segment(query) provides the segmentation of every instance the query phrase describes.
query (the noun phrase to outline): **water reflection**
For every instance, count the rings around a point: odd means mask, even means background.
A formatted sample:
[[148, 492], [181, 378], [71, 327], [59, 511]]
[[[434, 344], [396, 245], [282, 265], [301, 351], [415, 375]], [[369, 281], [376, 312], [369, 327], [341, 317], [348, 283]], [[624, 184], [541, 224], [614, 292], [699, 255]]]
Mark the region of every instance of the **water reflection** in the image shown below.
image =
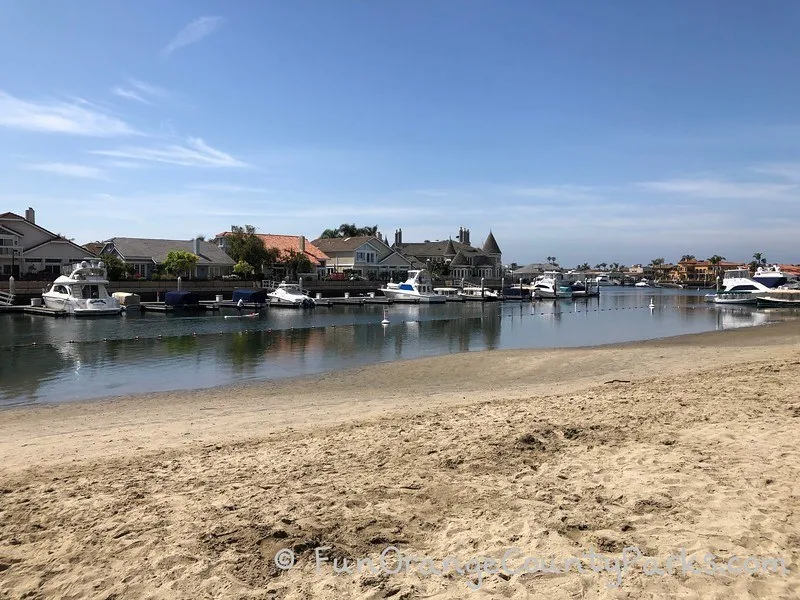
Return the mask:
[[[23, 402], [54, 402], [129, 393], [205, 387], [320, 372], [391, 360], [488, 349], [581, 346], [754, 325], [795, 315], [797, 311], [755, 310], [744, 307], [716, 307], [702, 302], [702, 294], [658, 293], [649, 290], [644, 293], [619, 293], [569, 301], [518, 302], [502, 304], [467, 303], [433, 306], [395, 305], [390, 308], [390, 324], [382, 327], [383, 306], [345, 306], [313, 311], [269, 310], [256, 321], [225, 320], [220, 316], [127, 315], [121, 319], [80, 320], [10, 315], [0, 316], [0, 406]], [[648, 304], [653, 296], [655, 307], [650, 311]]]

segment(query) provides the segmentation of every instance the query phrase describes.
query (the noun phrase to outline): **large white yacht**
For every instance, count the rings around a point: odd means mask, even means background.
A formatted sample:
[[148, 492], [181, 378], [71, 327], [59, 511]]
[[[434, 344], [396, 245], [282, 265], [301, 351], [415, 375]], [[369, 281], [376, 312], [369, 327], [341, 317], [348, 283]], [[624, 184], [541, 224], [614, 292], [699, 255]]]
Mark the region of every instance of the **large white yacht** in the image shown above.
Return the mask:
[[387, 283], [385, 287], [379, 290], [387, 297], [393, 299], [417, 299], [421, 302], [432, 303], [441, 303], [446, 301], [445, 296], [438, 294], [434, 292], [432, 280], [428, 271], [424, 270], [412, 270], [408, 271], [408, 279], [403, 283], [397, 283], [391, 282]]
[[278, 285], [275, 290], [267, 295], [271, 300], [271, 304], [285, 305], [306, 308], [312, 308], [316, 306], [316, 302], [305, 292], [301, 288], [299, 284], [291, 283], [284, 281]]
[[119, 301], [108, 294], [105, 286], [108, 282], [105, 265], [100, 259], [86, 259], [79, 263], [62, 267], [62, 275], [57, 278], [51, 286], [49, 290], [42, 294], [43, 302], [46, 307], [57, 310], [65, 310], [69, 315], [82, 316], [120, 315], [122, 309]]
[[723, 276], [721, 292], [752, 292], [750, 293], [769, 291], [771, 288], [751, 277], [749, 270], [745, 267], [725, 271]]

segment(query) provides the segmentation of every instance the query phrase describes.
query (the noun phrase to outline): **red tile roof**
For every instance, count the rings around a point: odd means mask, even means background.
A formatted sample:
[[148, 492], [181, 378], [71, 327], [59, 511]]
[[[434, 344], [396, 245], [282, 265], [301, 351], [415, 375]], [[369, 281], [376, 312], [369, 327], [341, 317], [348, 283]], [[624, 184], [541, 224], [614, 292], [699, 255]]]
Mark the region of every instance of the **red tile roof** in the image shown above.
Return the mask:
[[[265, 234], [259, 234], [255, 234], [262, 240], [266, 248], [276, 248], [280, 251], [279, 260], [288, 257], [291, 250], [298, 252], [300, 251], [300, 242], [301, 236], [297, 235]], [[306, 238], [305, 245], [305, 252], [312, 264], [317, 266], [321, 265], [323, 261], [328, 261], [329, 257]], [[224, 237], [232, 234], [231, 232], [222, 232], [216, 237]]]

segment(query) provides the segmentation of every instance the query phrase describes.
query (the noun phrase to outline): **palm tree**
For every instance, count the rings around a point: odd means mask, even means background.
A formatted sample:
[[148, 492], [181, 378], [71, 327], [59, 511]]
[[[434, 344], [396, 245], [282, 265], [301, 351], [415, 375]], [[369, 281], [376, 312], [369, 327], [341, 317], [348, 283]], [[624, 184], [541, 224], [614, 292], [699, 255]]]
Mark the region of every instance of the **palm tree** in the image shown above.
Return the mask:
[[706, 260], [712, 265], [713, 279], [714, 277], [715, 281], [719, 274], [719, 264], [726, 259], [724, 257], [716, 254]]
[[682, 256], [680, 262], [688, 261], [692, 261], [696, 260], [696, 259], [695, 255], [691, 255], [687, 254]]
[[664, 264], [666, 259], [662, 258], [656, 258], [652, 260], [651, 259], [650, 266], [659, 266]]
[[324, 238], [328, 239], [332, 238], [336, 238], [340, 237], [338, 229], [325, 229], [320, 236], [320, 238]]

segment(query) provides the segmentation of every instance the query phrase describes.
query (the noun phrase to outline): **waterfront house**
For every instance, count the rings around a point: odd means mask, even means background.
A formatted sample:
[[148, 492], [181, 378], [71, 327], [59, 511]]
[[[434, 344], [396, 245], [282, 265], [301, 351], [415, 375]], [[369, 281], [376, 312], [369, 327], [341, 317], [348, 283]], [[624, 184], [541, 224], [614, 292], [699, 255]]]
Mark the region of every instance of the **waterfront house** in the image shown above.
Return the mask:
[[328, 274], [349, 272], [354, 275], [368, 276], [390, 275], [395, 272], [406, 271], [414, 267], [408, 258], [397, 252], [377, 236], [355, 236], [346, 238], [321, 238], [314, 240], [313, 244], [325, 253], [329, 258], [326, 269]]
[[0, 273], [5, 279], [12, 275], [16, 278], [25, 277], [42, 277], [50, 279], [60, 274], [61, 266], [70, 264], [92, 255], [84, 248], [67, 239], [36, 224], [35, 211], [29, 207], [25, 212], [25, 217], [11, 212], [0, 214]]
[[724, 271], [739, 268], [746, 263], [740, 262], [721, 261], [715, 265], [708, 261], [699, 261], [694, 259], [679, 261], [674, 273], [674, 278], [682, 282], [702, 283], [713, 283], [717, 276], [721, 276]]
[[405, 243], [402, 239], [402, 229], [396, 230], [393, 248], [401, 253], [417, 267], [437, 270], [435, 264], [446, 266], [450, 276], [455, 279], [483, 278], [496, 279], [503, 276], [502, 253], [492, 232], [490, 231], [482, 247], [473, 247], [470, 242], [470, 230], [462, 227], [459, 231], [457, 240], [426, 241], [419, 243]]
[[[330, 258], [313, 243], [307, 240], [305, 236], [299, 235], [267, 234], [260, 234], [255, 234], [263, 243], [265, 248], [269, 249], [274, 248], [279, 251], [278, 258], [274, 268], [278, 271], [285, 271], [284, 262], [291, 256], [292, 252], [303, 254], [308, 258], [312, 266], [312, 272], [318, 275], [325, 275], [327, 266]], [[227, 253], [229, 249], [229, 237], [233, 234], [229, 231], [218, 233], [212, 242]]]
[[533, 281], [537, 277], [541, 275], [546, 271], [559, 271], [563, 270], [556, 264], [552, 263], [532, 263], [512, 271], [511, 276], [516, 280], [521, 279], [527, 282]]
[[142, 278], [150, 278], [156, 270], [158, 266], [164, 262], [171, 251], [182, 251], [194, 254], [199, 258], [191, 278], [198, 279], [208, 279], [231, 274], [235, 263], [224, 251], [214, 244], [197, 238], [189, 240], [177, 240], [116, 237], [105, 241], [103, 247], [102, 254], [110, 254], [116, 256], [125, 264], [129, 266], [135, 277]]

